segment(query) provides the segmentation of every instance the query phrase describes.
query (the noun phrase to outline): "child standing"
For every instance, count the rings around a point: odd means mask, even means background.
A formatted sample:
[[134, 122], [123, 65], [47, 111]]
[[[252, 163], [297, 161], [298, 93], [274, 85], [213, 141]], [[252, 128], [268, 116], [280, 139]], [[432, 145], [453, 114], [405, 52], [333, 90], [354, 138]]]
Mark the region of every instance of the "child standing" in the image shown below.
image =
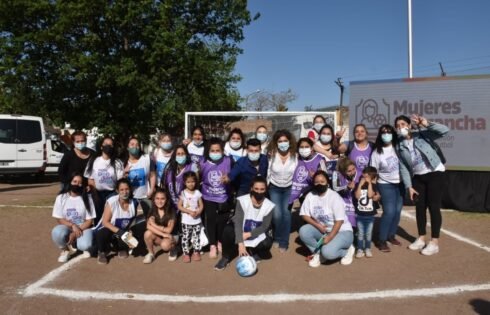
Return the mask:
[[358, 232], [357, 237], [357, 247], [356, 258], [361, 258], [365, 256], [369, 258], [372, 257], [371, 247], [372, 233], [375, 216], [376, 215], [377, 203], [380, 199], [380, 195], [377, 190], [376, 186], [377, 172], [376, 168], [369, 166], [362, 171], [362, 176], [358, 185], [355, 191], [355, 197], [354, 201], [357, 223]]
[[198, 179], [195, 172], [190, 171], [183, 174], [183, 177], [185, 188], [181, 193], [178, 203], [178, 208], [182, 214], [181, 224], [182, 230], [182, 240], [183, 262], [187, 263], [191, 262], [191, 258], [190, 254], [191, 248], [193, 249], [192, 260], [197, 261], [201, 260], [200, 254], [201, 248], [200, 242], [201, 222], [201, 215], [203, 208], [202, 193], [196, 188]]
[[334, 190], [338, 192], [344, 201], [345, 206], [345, 210], [349, 221], [354, 228], [357, 227], [356, 222], [356, 218], [355, 211], [353, 203], [353, 195], [355, 190], [357, 173], [356, 168], [354, 162], [347, 158], [343, 158], [338, 161], [337, 166], [337, 170], [333, 172], [332, 179], [332, 185]]

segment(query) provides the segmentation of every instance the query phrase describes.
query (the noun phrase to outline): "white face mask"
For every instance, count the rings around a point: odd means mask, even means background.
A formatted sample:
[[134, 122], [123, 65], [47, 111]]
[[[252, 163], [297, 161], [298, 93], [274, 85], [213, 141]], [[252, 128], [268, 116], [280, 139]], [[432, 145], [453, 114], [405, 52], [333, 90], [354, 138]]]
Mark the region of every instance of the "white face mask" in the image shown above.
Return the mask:
[[239, 141], [230, 141], [229, 143], [231, 148], [235, 150], [239, 149], [241, 146], [241, 142]]
[[250, 152], [247, 154], [250, 161], [255, 161], [259, 160], [260, 156], [260, 153], [252, 153]]
[[321, 132], [320, 131], [324, 124], [322, 123], [315, 123], [313, 126], [313, 127], [317, 132]]
[[404, 127], [402, 128], [397, 130], [397, 134], [402, 137], [406, 138], [408, 136], [409, 132], [409, 131], [408, 127]]
[[311, 152], [311, 148], [300, 148], [299, 151], [300, 156], [304, 158], [306, 158], [310, 156], [312, 151]]
[[321, 135], [320, 136], [320, 140], [321, 142], [327, 144], [325, 143], [329, 143], [332, 139], [332, 136], [331, 135], [327, 135], [323, 134]]

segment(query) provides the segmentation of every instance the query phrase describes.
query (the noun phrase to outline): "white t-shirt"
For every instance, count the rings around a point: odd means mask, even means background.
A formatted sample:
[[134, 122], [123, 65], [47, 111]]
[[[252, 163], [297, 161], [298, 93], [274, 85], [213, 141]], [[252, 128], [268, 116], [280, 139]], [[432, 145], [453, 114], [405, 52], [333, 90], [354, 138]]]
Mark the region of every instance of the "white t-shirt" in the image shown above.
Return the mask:
[[282, 161], [278, 153], [277, 152], [274, 158], [270, 159], [269, 164], [268, 176], [270, 183], [278, 187], [288, 187], [292, 185], [292, 181], [293, 177], [298, 161], [297, 157], [290, 155], [284, 163]]
[[110, 206], [112, 213], [111, 220], [111, 224], [117, 227], [122, 229], [126, 229], [136, 214], [136, 205], [134, 201], [130, 199], [129, 202], [129, 206], [128, 210], [124, 210], [119, 202], [119, 195], [115, 195], [107, 199], [106, 204]]
[[149, 155], [145, 154], [140, 156], [139, 160], [133, 164], [128, 161], [128, 163], [130, 166], [128, 177], [130, 183], [133, 191], [134, 198], [139, 199], [146, 198], [149, 188], [150, 167], [151, 163]]
[[171, 153], [166, 153], [161, 149], [158, 148], [154, 153], [154, 157], [156, 169], [157, 179], [157, 184], [161, 183], [161, 178], [163, 174], [165, 168], [169, 161], [171, 157]]
[[79, 226], [87, 220], [93, 219], [96, 217], [95, 212], [95, 208], [91, 197], [89, 194], [89, 204], [91, 209], [90, 214], [85, 207], [85, 205], [81, 196], [72, 197], [68, 193], [57, 195], [53, 209], [52, 216], [58, 219], [64, 219], [75, 224]]
[[377, 182], [384, 184], [389, 183], [396, 184], [400, 183], [399, 160], [397, 155], [392, 145], [388, 147], [383, 147], [381, 154], [374, 150], [373, 151], [370, 164], [371, 166], [376, 168], [378, 172], [379, 177]]
[[116, 181], [123, 177], [124, 173], [124, 168], [122, 162], [118, 159], [115, 160], [115, 169], [112, 167], [110, 159], [106, 160], [101, 156], [98, 156], [94, 161], [91, 173], [88, 173], [88, 168], [85, 169], [84, 176], [89, 179], [93, 179], [95, 182], [95, 186], [98, 191], [106, 190], [110, 191], [115, 190]]
[[226, 156], [228, 156], [232, 157], [235, 162], [242, 157], [247, 155], [247, 150], [244, 148], [239, 148], [238, 150], [232, 149], [229, 143], [230, 142], [226, 142], [224, 149], [224, 152]]
[[313, 193], [308, 194], [305, 199], [300, 210], [300, 216], [308, 216], [327, 227], [327, 232], [331, 232], [336, 221], [344, 220], [339, 231], [352, 231], [352, 227], [345, 212], [345, 203], [341, 196], [336, 192], [331, 189], [327, 189], [327, 191], [323, 197]]
[[201, 156], [203, 156], [204, 152], [204, 145], [198, 146], [195, 145], [193, 141], [192, 141], [187, 145], [187, 149], [190, 155], [191, 154]]
[[[198, 208], [198, 202], [202, 195], [200, 191], [196, 189], [192, 194], [188, 191], [184, 190], [181, 193], [180, 198], [183, 202], [183, 207], [186, 208], [190, 209], [195, 212]], [[192, 225], [200, 224], [201, 223], [201, 219], [200, 217], [194, 218], [190, 215], [182, 212], [182, 222], [183, 224]]]

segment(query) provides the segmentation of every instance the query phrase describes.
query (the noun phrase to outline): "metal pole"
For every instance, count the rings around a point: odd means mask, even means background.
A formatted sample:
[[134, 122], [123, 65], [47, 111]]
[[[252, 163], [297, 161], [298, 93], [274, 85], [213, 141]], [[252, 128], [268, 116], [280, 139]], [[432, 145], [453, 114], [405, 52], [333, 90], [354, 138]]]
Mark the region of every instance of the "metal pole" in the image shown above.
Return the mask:
[[412, 56], [413, 58], [412, 51], [412, 5], [411, 0], [407, 0], [408, 4], [408, 58], [409, 78], [413, 78], [413, 71]]

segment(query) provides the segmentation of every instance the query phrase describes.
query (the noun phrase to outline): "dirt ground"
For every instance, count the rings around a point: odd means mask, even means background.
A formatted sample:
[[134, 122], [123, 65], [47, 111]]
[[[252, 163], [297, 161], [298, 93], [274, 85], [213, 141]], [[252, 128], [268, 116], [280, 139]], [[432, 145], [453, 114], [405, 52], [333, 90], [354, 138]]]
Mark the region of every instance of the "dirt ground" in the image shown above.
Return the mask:
[[[131, 295], [124, 301], [94, 299], [90, 300], [76, 300], [50, 295], [26, 297], [21, 294], [25, 288], [62, 264], [56, 262], [59, 253], [49, 237], [55, 222], [51, 215], [51, 207], [59, 187], [54, 177], [38, 181], [34, 178], [0, 180], [0, 242], [3, 246], [0, 262], [0, 314], [67, 314], [84, 312], [98, 314], [124, 314], [134, 312], [189, 313], [280, 314], [298, 314], [304, 312], [350, 314], [360, 313], [367, 314], [490, 314], [490, 290], [486, 290], [427, 297], [372, 298], [367, 300], [316, 302], [297, 301], [291, 302], [267, 303], [254, 301], [254, 296], [283, 293], [294, 294], [317, 294], [350, 293], [403, 290], [411, 290], [469, 285], [490, 284], [490, 253], [481, 249], [442, 234], [440, 254], [430, 257], [425, 257], [406, 248], [416, 234], [415, 220], [403, 217], [398, 235], [404, 246], [392, 248], [392, 252], [387, 254], [374, 249], [372, 259], [355, 259], [351, 266], [343, 266], [336, 262], [330, 262], [315, 269], [309, 268], [305, 261], [305, 251], [297, 238], [297, 233], [292, 233], [290, 249], [285, 255], [273, 249], [273, 258], [260, 263], [258, 273], [250, 278], [239, 278], [232, 264], [222, 272], [215, 272], [212, 267], [217, 262], [205, 256], [201, 262], [185, 264], [180, 260], [169, 262], [166, 254], [159, 255], [154, 263], [149, 265], [142, 264], [143, 257], [131, 257], [126, 260], [115, 258], [106, 266], [98, 265], [95, 258], [82, 260], [46, 286], [50, 288], [93, 292], [199, 296], [250, 295], [250, 302], [201, 303], [187, 302], [183, 303], [144, 301], [131, 301]], [[490, 215], [478, 213], [444, 212], [443, 228], [486, 246], [490, 246]], [[407, 214], [414, 214], [407, 208]]]

